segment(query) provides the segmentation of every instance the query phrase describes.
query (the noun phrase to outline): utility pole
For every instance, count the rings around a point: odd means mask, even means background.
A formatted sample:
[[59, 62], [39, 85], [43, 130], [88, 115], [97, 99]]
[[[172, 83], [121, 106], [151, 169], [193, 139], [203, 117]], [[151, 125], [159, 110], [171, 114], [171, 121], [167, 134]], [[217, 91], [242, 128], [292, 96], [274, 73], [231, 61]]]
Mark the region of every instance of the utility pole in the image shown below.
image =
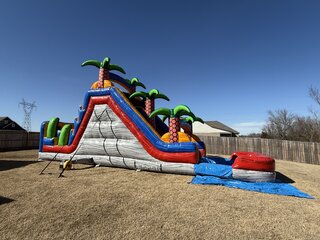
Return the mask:
[[22, 100], [23, 101], [19, 103], [19, 107], [21, 105], [23, 106], [24, 114], [23, 128], [28, 132], [32, 131], [31, 130], [31, 114], [34, 108], [36, 111], [37, 107], [35, 104], [35, 102], [31, 103], [26, 102], [23, 98]]

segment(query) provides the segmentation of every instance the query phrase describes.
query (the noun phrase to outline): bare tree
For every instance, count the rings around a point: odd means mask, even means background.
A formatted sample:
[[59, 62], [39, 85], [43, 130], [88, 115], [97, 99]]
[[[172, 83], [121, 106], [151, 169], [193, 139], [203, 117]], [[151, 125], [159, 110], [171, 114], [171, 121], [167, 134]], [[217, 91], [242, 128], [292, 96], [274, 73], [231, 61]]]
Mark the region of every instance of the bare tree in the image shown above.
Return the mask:
[[314, 142], [320, 142], [320, 122], [316, 119], [317, 118], [296, 116], [293, 125], [293, 130], [290, 137], [293, 140], [301, 141]]
[[312, 85], [309, 89], [309, 95], [320, 107], [320, 93], [319, 89], [313, 86]]
[[276, 112], [268, 111], [268, 119], [266, 124], [261, 131], [265, 134], [264, 135], [270, 138], [280, 139], [285, 140], [289, 140], [291, 135], [291, 133], [293, 130], [293, 124], [295, 119], [295, 115], [289, 112], [285, 109], [282, 109], [278, 110], [274, 111]]
[[245, 136], [245, 137], [254, 138], [261, 138], [261, 133], [250, 133]]
[[[273, 112], [268, 110], [268, 119], [266, 125], [263, 127], [261, 135], [262, 138], [270, 138], [286, 140], [304, 141], [311, 142], [320, 142], [320, 116], [318, 111], [311, 109], [312, 116], [301, 116], [295, 115], [289, 112], [285, 109], [281, 109]], [[309, 89], [309, 95], [320, 107], [320, 92], [318, 88], [311, 86]]]
[[[312, 86], [309, 89], [309, 95], [320, 107], [320, 93], [319, 89], [316, 88]], [[314, 116], [312, 117], [318, 121], [320, 121], [319, 111], [316, 110], [312, 108], [309, 109], [310, 113]]]
[[268, 119], [266, 125], [263, 127], [261, 137], [264, 138], [269, 138], [285, 140], [303, 141], [310, 142], [320, 142], [320, 122], [318, 118], [308, 116], [308, 117], [301, 116], [295, 115], [289, 112], [285, 109], [280, 110], [276, 110], [276, 112], [268, 111]]

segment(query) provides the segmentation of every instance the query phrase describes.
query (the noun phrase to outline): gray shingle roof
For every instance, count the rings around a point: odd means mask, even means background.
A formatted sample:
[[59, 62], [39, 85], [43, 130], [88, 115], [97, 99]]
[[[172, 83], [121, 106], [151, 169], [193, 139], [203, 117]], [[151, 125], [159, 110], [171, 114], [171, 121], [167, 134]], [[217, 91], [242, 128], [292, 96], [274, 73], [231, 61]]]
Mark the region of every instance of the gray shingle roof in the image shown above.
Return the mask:
[[218, 121], [205, 121], [205, 123], [213, 128], [219, 129], [222, 130], [236, 134], [239, 134], [239, 132], [229, 127]]

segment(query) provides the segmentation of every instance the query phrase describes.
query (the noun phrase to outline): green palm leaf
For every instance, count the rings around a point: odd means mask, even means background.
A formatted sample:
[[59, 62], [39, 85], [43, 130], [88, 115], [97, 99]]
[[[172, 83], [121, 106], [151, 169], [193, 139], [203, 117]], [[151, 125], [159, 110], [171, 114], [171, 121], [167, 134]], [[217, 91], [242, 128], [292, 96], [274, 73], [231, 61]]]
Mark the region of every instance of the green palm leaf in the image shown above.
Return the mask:
[[202, 118], [198, 117], [196, 117], [195, 121], [202, 122], [200, 123], [204, 124], [204, 120], [203, 122]]
[[196, 117], [191, 111], [191, 113], [187, 113], [186, 115], [190, 115], [182, 120], [189, 123], [191, 122], [192, 123], [197, 121], [202, 123], [203, 125], [204, 123], [204, 122], [200, 117]]
[[149, 91], [148, 96], [150, 99], [154, 99], [157, 94], [158, 96], [159, 92], [157, 89], [153, 89]]
[[170, 100], [166, 95], [161, 93], [156, 89], [153, 89], [149, 91], [148, 96], [149, 94], [148, 98], [151, 99], [155, 99], [160, 98], [164, 99], [168, 101], [170, 101]]
[[139, 79], [135, 77], [130, 80], [129, 81], [131, 85], [135, 85], [135, 83], [139, 82]]
[[168, 101], [170, 101], [170, 99], [164, 94], [160, 93], [154, 98], [159, 98], [164, 99]]
[[190, 112], [192, 115], [192, 113], [189, 107], [185, 105], [180, 105], [176, 106], [173, 110], [173, 115], [179, 117], [183, 115], [190, 115]]
[[177, 115], [180, 117], [184, 115], [194, 117], [191, 115], [193, 114], [186, 111], [182, 111]]
[[124, 74], [126, 74], [125, 70], [119, 66], [118, 65], [110, 64], [109, 67], [110, 72], [111, 70], [115, 70], [120, 72]]
[[183, 121], [189, 123], [189, 124], [194, 122], [194, 118], [191, 116], [189, 116], [185, 118], [184, 117]]
[[165, 121], [168, 117], [164, 115], [162, 118], [162, 121], [165, 122]]
[[140, 82], [136, 82], [134, 86], [139, 86], [145, 89], [146, 89], [145, 85], [144, 84]]
[[143, 97], [141, 98], [146, 99], [148, 95], [146, 92], [136, 92], [132, 93], [129, 97], [131, 99], [137, 97]]
[[164, 115], [168, 117], [170, 117], [171, 113], [171, 110], [167, 108], [159, 108], [155, 110], [150, 114], [149, 118], [151, 118], [157, 115]]
[[111, 59], [107, 57], [105, 58], [104, 59], [101, 63], [100, 67], [104, 68], [108, 67], [111, 60]]
[[101, 63], [99, 61], [95, 60], [88, 60], [86, 61], [81, 64], [82, 67], [87, 66], [89, 65], [94, 66], [98, 68], [100, 68]]
[[135, 86], [139, 86], [145, 89], [146, 89], [145, 85], [144, 84], [140, 82], [138, 78], [135, 77], [131, 79], [131, 80], [132, 81], [128, 80], [130, 84], [131, 85], [137, 87]]

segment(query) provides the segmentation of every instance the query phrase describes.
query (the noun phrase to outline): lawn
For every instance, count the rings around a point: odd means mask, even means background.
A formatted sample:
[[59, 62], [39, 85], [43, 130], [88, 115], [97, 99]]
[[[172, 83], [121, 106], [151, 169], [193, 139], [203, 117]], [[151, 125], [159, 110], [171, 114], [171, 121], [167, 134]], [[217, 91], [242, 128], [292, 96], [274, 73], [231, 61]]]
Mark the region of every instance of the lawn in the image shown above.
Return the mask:
[[59, 165], [56, 161], [50, 165], [43, 176], [38, 174], [48, 162], [37, 162], [37, 150], [0, 153], [0, 239], [320, 239], [320, 166], [276, 160], [276, 170], [294, 181], [293, 185], [314, 196], [315, 200], [273, 195], [215, 186], [194, 185], [190, 184], [191, 176], [164, 174], [105, 167], [89, 168], [83, 165], [76, 165], [76, 170], [66, 171], [63, 178], [57, 178], [59, 174]]

